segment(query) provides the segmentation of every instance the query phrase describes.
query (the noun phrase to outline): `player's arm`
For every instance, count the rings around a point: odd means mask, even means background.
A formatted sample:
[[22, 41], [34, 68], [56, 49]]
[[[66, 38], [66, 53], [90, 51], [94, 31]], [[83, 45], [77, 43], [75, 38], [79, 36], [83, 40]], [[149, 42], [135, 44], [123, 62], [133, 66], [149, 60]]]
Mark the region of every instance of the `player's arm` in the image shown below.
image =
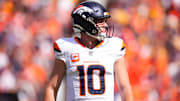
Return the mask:
[[115, 71], [116, 80], [117, 80], [119, 88], [121, 88], [122, 92], [123, 96], [122, 94], [123, 98], [123, 101], [133, 101], [133, 97], [131, 87], [129, 80], [128, 73], [126, 69], [126, 65], [125, 61], [123, 57], [120, 58], [116, 61], [114, 65]]
[[44, 101], [56, 101], [56, 97], [57, 95], [58, 89], [65, 74], [65, 71], [66, 67], [64, 61], [57, 59], [56, 58], [55, 62], [51, 77], [50, 78], [49, 82], [46, 88], [45, 93]]

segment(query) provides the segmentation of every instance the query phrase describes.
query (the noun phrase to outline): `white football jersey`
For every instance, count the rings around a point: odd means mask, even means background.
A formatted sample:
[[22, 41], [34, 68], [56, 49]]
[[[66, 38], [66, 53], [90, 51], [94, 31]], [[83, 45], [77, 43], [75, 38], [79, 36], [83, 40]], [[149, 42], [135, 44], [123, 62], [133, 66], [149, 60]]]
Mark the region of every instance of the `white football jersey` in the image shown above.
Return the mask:
[[76, 37], [72, 37], [74, 38], [63, 38], [58, 40], [54, 43], [55, 55], [57, 59], [59, 59], [63, 60], [66, 64], [66, 101], [114, 101], [114, 67], [113, 67], [116, 60], [121, 57], [125, 54], [125, 47], [123, 42], [124, 41], [119, 38], [114, 37], [112, 38], [105, 38], [104, 41], [100, 42], [95, 48], [91, 49], [88, 48], [83, 46]]

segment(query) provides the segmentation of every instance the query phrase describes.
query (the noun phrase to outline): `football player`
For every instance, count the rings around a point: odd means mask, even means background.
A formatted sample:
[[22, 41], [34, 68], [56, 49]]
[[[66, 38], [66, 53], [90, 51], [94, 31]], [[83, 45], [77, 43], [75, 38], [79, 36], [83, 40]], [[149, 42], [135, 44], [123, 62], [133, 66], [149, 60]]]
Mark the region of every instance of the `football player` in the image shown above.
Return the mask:
[[72, 12], [72, 19], [74, 31], [77, 33], [80, 33], [80, 36], [75, 36], [71, 38], [62, 38], [55, 41], [54, 46], [55, 54], [56, 58], [53, 72], [47, 87], [46, 89], [44, 101], [57, 101], [56, 98], [58, 89], [61, 84], [65, 74], [66, 76], [66, 101], [114, 101], [114, 76], [116, 76], [117, 80], [122, 91], [124, 97], [124, 101], [133, 101], [133, 98], [131, 88], [129, 81], [128, 74], [126, 68], [125, 62], [123, 57], [125, 53], [125, 46], [122, 39], [114, 37], [110, 38], [108, 32], [108, 27], [107, 20], [111, 17], [109, 12], [107, 12], [105, 8], [100, 4], [96, 2], [89, 1], [87, 2], [83, 2], [78, 5]]

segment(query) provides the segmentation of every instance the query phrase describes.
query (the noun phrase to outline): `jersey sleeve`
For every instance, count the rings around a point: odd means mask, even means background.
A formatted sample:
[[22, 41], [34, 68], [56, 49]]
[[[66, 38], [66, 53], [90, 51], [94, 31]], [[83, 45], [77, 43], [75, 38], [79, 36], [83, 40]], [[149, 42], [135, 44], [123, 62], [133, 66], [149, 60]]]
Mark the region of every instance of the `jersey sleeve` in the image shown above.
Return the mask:
[[123, 40], [119, 40], [118, 44], [119, 42], [119, 46], [116, 51], [116, 59], [120, 58], [124, 56], [126, 52], [126, 49], [125, 44]]
[[55, 41], [53, 47], [54, 45], [54, 50], [55, 58], [60, 60], [64, 60], [62, 61], [66, 62], [65, 56], [65, 52], [61, 46], [60, 48], [61, 42], [57, 41]]

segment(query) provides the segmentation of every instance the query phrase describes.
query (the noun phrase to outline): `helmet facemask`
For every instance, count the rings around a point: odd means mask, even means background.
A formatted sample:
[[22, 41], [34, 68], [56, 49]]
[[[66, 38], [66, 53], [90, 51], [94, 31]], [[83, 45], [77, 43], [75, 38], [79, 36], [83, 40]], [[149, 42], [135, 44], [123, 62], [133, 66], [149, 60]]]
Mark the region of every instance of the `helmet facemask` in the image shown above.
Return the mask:
[[113, 36], [114, 31], [114, 27], [107, 22], [109, 19], [110, 18], [102, 18], [104, 19], [100, 19], [99, 21], [96, 21], [96, 25], [98, 29], [98, 33], [97, 37], [102, 40], [105, 38], [109, 38]]

